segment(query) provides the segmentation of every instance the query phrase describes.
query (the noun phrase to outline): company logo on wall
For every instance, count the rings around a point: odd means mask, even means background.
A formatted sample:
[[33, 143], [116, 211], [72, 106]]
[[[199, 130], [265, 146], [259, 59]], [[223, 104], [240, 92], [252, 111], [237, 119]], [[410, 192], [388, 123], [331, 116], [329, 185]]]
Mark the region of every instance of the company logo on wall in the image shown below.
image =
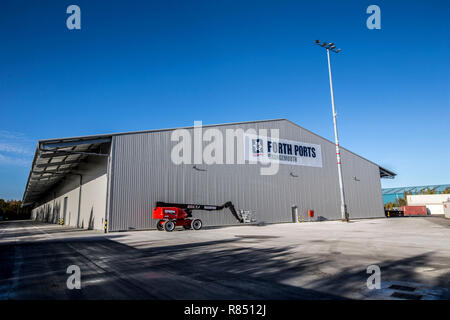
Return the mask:
[[258, 139], [252, 139], [252, 151], [255, 156], [262, 155], [263, 155], [263, 148], [262, 139], [256, 138]]
[[248, 134], [244, 134], [245, 160], [251, 162], [260, 162], [264, 163], [277, 162], [281, 164], [285, 164], [318, 167], [322, 167], [321, 145], [282, 139], [273, 139], [269, 137], [259, 136]]

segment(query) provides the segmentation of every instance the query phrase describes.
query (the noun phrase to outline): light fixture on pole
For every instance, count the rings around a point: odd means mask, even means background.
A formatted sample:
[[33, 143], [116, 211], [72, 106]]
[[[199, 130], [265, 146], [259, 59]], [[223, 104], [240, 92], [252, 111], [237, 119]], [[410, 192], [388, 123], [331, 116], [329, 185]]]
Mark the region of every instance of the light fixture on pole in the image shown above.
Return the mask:
[[337, 114], [335, 110], [334, 97], [332, 81], [331, 65], [330, 60], [330, 51], [338, 53], [342, 50], [340, 49], [336, 49], [335, 43], [329, 43], [325, 42], [321, 43], [318, 39], [314, 42], [327, 50], [327, 55], [329, 75], [330, 88], [332, 108], [334, 128], [335, 140], [336, 152], [338, 172], [340, 192], [341, 204], [341, 215], [342, 221], [349, 222], [349, 216], [345, 202], [345, 197], [343, 181], [342, 174], [341, 160], [339, 144], [338, 135], [337, 124], [336, 117], [337, 119]]

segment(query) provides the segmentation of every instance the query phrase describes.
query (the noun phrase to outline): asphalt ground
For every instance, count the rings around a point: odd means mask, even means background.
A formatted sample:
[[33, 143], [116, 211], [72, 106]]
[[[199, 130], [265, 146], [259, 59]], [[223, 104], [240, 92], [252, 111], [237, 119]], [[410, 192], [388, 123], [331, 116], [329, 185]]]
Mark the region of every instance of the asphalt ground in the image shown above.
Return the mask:
[[[402, 217], [394, 218], [355, 220], [348, 223], [336, 221], [276, 224], [261, 226], [241, 226], [205, 229], [200, 231], [178, 230], [173, 232], [143, 231], [104, 233], [30, 221], [0, 221], [0, 299], [228, 299], [434, 299], [450, 299], [450, 221], [442, 217]], [[381, 289], [368, 289], [367, 280], [370, 275], [366, 270], [371, 264], [380, 267]], [[67, 289], [69, 275], [66, 268], [74, 264], [80, 268], [81, 289]]]

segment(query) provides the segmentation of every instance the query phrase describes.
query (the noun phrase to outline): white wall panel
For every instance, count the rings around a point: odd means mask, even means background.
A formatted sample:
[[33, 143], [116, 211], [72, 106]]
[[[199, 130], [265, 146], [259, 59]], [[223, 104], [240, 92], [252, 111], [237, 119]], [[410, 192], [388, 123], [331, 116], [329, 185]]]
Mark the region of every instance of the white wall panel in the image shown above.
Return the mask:
[[[76, 168], [76, 172], [82, 175], [81, 198], [81, 204], [79, 207], [80, 185], [80, 179], [79, 175], [68, 175], [63, 181], [50, 191], [32, 211], [32, 219], [53, 223], [58, 223], [63, 219], [64, 225], [89, 229], [94, 229], [103, 230], [106, 206], [106, 188], [107, 184], [106, 165], [106, 158], [94, 158]], [[64, 220], [64, 198], [67, 197], [67, 203], [66, 216]]]

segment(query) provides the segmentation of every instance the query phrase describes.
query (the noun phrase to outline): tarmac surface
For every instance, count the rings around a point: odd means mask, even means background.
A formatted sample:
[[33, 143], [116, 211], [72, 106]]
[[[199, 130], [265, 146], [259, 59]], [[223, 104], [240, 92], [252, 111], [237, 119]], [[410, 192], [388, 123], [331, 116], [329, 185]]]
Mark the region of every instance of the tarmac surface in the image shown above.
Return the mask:
[[[276, 224], [261, 226], [250, 225], [206, 229], [198, 231], [177, 230], [173, 232], [143, 231], [104, 233], [30, 221], [0, 221], [0, 299], [235, 299], [450, 299], [450, 221], [442, 217], [402, 217], [400, 218], [356, 220], [347, 223], [336, 221]], [[66, 271], [70, 265], [79, 266], [81, 273], [81, 289], [68, 290], [66, 283], [70, 275]], [[369, 290], [366, 283], [370, 274], [366, 272], [369, 265], [379, 266], [381, 273], [381, 288]]]

